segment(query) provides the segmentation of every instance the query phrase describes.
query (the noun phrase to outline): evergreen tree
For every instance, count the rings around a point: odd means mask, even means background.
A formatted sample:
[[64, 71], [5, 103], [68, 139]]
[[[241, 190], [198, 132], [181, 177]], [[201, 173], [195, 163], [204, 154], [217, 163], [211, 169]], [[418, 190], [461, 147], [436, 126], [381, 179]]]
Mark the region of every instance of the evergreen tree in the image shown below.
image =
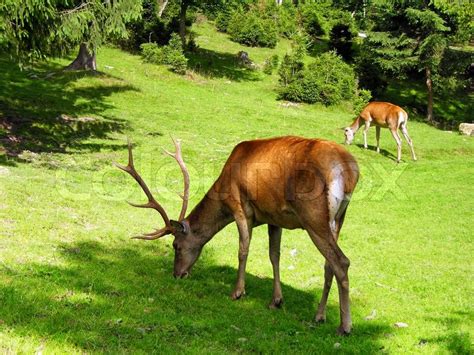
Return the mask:
[[4, 0], [0, 5], [0, 47], [21, 63], [30, 62], [52, 56], [62, 56], [78, 45], [81, 45], [77, 58], [67, 67], [71, 69], [96, 69], [95, 53], [97, 47], [103, 44], [105, 40], [115, 37], [125, 37], [127, 34], [125, 26], [127, 22], [140, 16], [141, 2], [134, 0], [118, 0], [112, 1], [90, 0], [86, 1], [76, 0], [32, 0], [28, 1]]

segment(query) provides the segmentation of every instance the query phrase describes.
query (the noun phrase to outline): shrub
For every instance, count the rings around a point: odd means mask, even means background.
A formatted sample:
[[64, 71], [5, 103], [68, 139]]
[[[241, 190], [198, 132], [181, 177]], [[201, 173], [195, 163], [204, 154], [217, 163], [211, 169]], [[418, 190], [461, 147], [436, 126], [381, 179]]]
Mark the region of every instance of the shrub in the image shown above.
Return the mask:
[[278, 6], [276, 5], [275, 1], [265, 2], [263, 9], [262, 6], [258, 9], [260, 17], [273, 20], [276, 24], [279, 34], [287, 38], [291, 38], [298, 29], [297, 16], [297, 9], [291, 2], [287, 1], [283, 2], [283, 4]]
[[274, 72], [272, 71], [277, 68], [279, 63], [279, 58], [276, 54], [270, 57], [265, 60], [263, 68], [263, 72], [268, 75], [270, 75]]
[[304, 64], [302, 60], [298, 55], [292, 54], [286, 54], [283, 58], [282, 62], [279, 68], [278, 73], [280, 77], [279, 80], [280, 85], [285, 88], [283, 90], [287, 87], [293, 82], [298, 79], [302, 76], [301, 74], [304, 68]]
[[252, 10], [244, 14], [242, 11], [236, 11], [232, 16], [228, 24], [227, 31], [233, 41], [246, 45], [251, 46], [268, 47], [273, 48], [276, 46], [278, 39], [278, 32], [273, 20], [261, 18], [256, 10]]
[[[349, 101], [359, 103], [356, 99], [360, 96], [357, 87], [357, 80], [354, 70], [333, 52], [327, 52], [317, 57], [314, 62], [305, 69], [298, 67], [296, 73], [292, 73], [288, 74], [288, 69], [283, 70], [284, 66], [288, 66], [291, 71], [293, 63], [291, 58], [284, 60], [280, 69], [280, 83], [282, 86], [280, 90], [280, 97], [287, 100], [298, 102], [314, 103], [318, 102], [328, 105], [336, 104], [342, 101]], [[361, 94], [361, 101], [365, 100], [368, 93], [366, 90], [360, 92]]]
[[362, 110], [369, 102], [372, 97], [370, 90], [363, 89], [359, 89], [358, 88], [357, 93], [353, 99], [352, 98], [352, 103], [353, 111], [356, 113], [360, 113]]
[[223, 32], [227, 32], [227, 30], [228, 26], [233, 14], [233, 12], [228, 10], [224, 10], [218, 14], [215, 20], [215, 25], [218, 31]]
[[140, 46], [141, 50], [141, 54], [145, 61], [150, 63], [157, 64], [164, 64], [165, 61], [163, 52], [163, 48], [158, 46], [156, 43], [144, 43]]
[[316, 4], [309, 4], [303, 5], [300, 9], [300, 14], [301, 22], [305, 31], [313, 38], [323, 36], [327, 33], [327, 22], [323, 16], [323, 10]]
[[174, 33], [171, 37], [169, 44], [166, 46], [160, 47], [155, 43], [145, 43], [140, 46], [142, 51], [142, 55], [145, 61], [155, 64], [159, 64], [169, 65], [171, 70], [179, 74], [185, 74], [187, 67], [187, 59], [184, 55], [182, 48], [181, 40], [178, 35]]

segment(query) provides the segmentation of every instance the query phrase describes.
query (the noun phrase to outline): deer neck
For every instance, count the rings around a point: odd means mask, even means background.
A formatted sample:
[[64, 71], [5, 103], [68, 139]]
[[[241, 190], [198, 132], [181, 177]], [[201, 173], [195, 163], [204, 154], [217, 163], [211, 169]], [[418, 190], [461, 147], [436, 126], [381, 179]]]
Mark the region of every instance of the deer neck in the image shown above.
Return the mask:
[[361, 119], [359, 115], [350, 126], [351, 130], [355, 133], [359, 130], [361, 121]]
[[209, 191], [191, 212], [186, 219], [188, 221], [191, 233], [201, 241], [204, 246], [211, 238], [233, 220], [232, 214], [228, 212], [227, 208], [224, 206], [223, 201], [212, 194]]

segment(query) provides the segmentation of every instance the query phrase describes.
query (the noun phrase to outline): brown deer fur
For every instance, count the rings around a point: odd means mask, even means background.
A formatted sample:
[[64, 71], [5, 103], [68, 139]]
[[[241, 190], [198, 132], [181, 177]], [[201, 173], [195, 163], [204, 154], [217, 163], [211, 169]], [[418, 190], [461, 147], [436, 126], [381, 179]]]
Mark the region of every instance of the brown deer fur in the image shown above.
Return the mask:
[[268, 225], [271, 261], [274, 275], [273, 297], [269, 307], [279, 307], [282, 302], [282, 296], [279, 272], [280, 242], [283, 228], [291, 229], [300, 228], [305, 229], [318, 249], [326, 259], [324, 289], [316, 316], [316, 321], [324, 321], [327, 298], [334, 274], [338, 283], [341, 322], [339, 332], [346, 335], [352, 329], [349, 305], [349, 281], [348, 276], [349, 260], [338, 246], [337, 241], [351, 195], [356, 185], [359, 174], [358, 166], [352, 155], [339, 145], [330, 141], [287, 136], [278, 138], [242, 142], [235, 147], [224, 166], [220, 175], [208, 192], [187, 217], [179, 221], [171, 221], [171, 227], [159, 236], [171, 233], [175, 238], [173, 244], [175, 251], [174, 277], [186, 277], [199, 255], [203, 247], [218, 231], [235, 220], [239, 231], [238, 275], [237, 282], [231, 296], [235, 300], [245, 294], [245, 269], [253, 227], [264, 224]]
[[393, 104], [386, 102], [371, 102], [365, 107], [354, 121], [351, 126], [345, 128], [345, 144], [351, 144], [355, 134], [364, 123], [365, 127], [363, 134], [364, 134], [364, 146], [367, 150], [367, 133], [371, 125], [376, 125], [377, 154], [380, 152], [379, 144], [381, 128], [388, 128], [390, 131], [397, 144], [397, 162], [400, 162], [401, 158], [401, 146], [402, 142], [397, 130], [400, 129], [410, 147], [413, 160], [417, 160], [414, 150], [412, 141], [408, 133], [407, 127], [408, 115], [402, 108]]

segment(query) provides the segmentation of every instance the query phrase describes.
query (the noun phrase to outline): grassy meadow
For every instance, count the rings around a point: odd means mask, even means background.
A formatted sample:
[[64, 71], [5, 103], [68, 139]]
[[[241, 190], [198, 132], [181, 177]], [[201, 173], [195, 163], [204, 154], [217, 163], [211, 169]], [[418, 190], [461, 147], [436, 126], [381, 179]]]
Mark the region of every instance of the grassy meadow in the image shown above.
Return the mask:
[[[345, 106], [328, 108], [318, 105], [285, 106], [275, 98], [278, 78], [237, 66], [236, 52], [246, 50], [258, 65], [273, 53], [284, 54], [291, 45], [282, 40], [276, 49], [244, 48], [212, 30], [211, 26], [204, 22], [195, 28], [200, 50], [190, 58], [191, 71], [181, 77], [160, 66], [143, 63], [140, 57], [112, 48], [101, 48], [98, 54], [99, 74], [59, 72], [68, 60], [55, 60], [41, 66], [21, 71], [5, 58], [0, 58], [0, 198], [0, 353], [9, 353], [211, 353], [472, 353], [474, 335], [473, 224], [474, 184], [474, 139], [428, 126], [412, 117], [408, 126], [419, 161], [411, 161], [408, 146], [404, 141], [401, 164], [395, 164], [396, 146], [387, 129], [381, 132], [382, 155], [361, 148], [361, 131], [348, 149], [358, 160], [362, 175], [342, 229], [340, 245], [351, 261], [350, 272], [353, 332], [348, 338], [335, 335], [339, 320], [337, 289], [334, 285], [328, 302], [328, 322], [319, 326], [312, 322], [322, 289], [324, 260], [303, 230], [283, 231], [281, 269], [285, 304], [281, 310], [266, 309], [272, 294], [272, 273], [268, 253], [268, 239], [265, 226], [255, 228], [247, 269], [247, 295], [237, 302], [229, 299], [237, 274], [238, 235], [235, 223], [228, 226], [207, 245], [188, 279], [176, 280], [172, 277], [173, 254], [171, 237], [151, 242], [129, 239], [163, 224], [156, 212], [131, 208], [125, 201], [144, 201], [143, 193], [131, 178], [112, 166], [112, 161], [126, 162], [126, 137], [134, 141], [136, 165], [172, 218], [177, 217], [180, 207], [181, 174], [175, 162], [161, 152], [172, 147], [171, 136], [182, 140], [183, 154], [191, 175], [191, 207], [196, 204], [212, 184], [233, 147], [242, 140], [285, 135], [320, 137], [343, 143], [342, 128], [355, 117]], [[370, 144], [375, 144], [375, 130], [369, 131]], [[395, 328], [396, 321], [408, 324], [407, 328]]]

